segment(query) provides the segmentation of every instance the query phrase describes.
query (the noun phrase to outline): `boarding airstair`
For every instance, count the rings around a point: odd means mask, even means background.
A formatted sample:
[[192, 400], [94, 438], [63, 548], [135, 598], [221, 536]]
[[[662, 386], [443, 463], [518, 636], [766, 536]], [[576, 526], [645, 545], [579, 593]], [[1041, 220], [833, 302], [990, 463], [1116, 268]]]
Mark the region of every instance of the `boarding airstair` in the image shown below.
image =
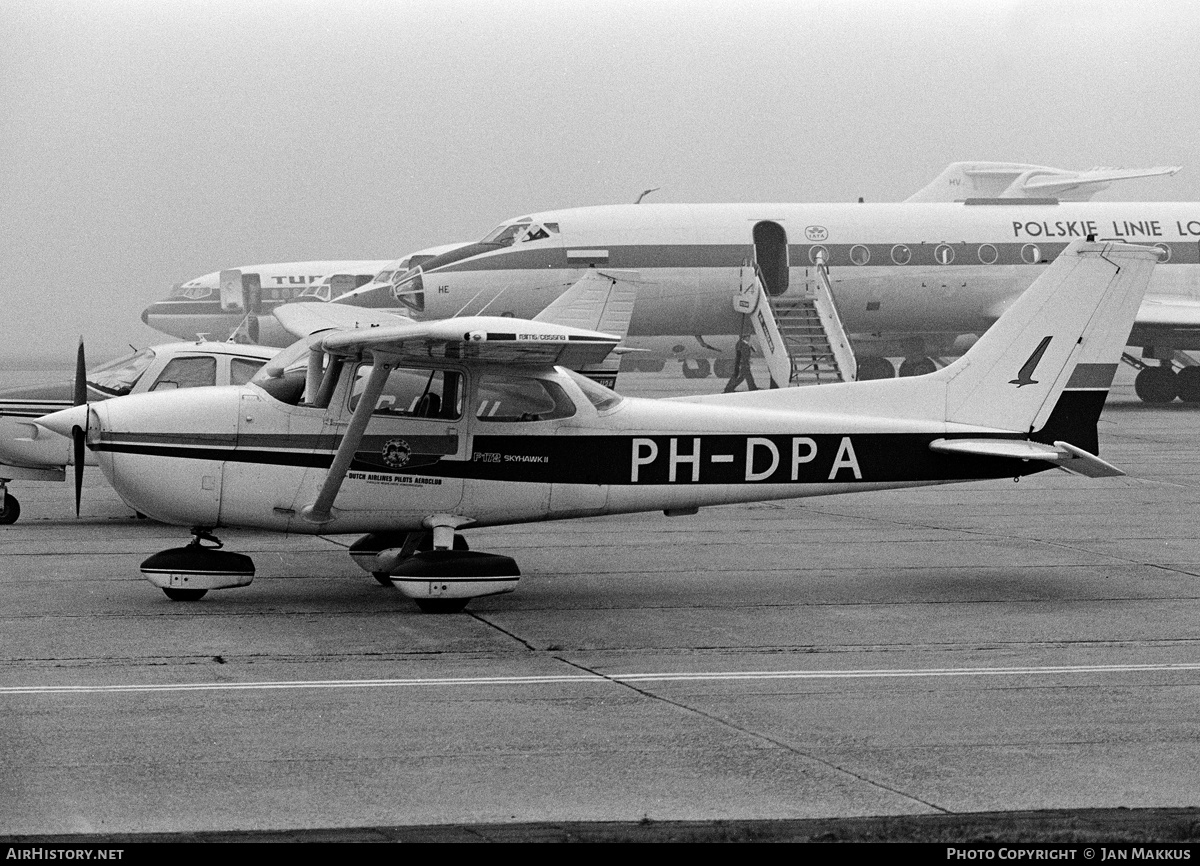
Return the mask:
[[747, 260], [742, 266], [739, 292], [735, 299], [735, 309], [750, 316], [760, 350], [766, 359], [773, 381], [780, 386], [854, 380], [857, 372], [856, 361], [835, 304], [825, 263], [819, 260], [814, 269], [814, 279], [806, 280], [803, 292], [792, 297], [768, 295], [758, 267]]

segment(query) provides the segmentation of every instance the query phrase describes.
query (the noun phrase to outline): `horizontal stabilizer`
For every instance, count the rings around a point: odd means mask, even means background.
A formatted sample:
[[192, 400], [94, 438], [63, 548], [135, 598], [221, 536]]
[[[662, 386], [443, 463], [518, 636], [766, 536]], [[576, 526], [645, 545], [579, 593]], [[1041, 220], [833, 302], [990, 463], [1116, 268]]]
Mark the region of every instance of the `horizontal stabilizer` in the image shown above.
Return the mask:
[[1006, 458], [1026, 461], [1037, 460], [1048, 462], [1073, 473], [1090, 477], [1114, 477], [1126, 475], [1123, 471], [1092, 454], [1063, 441], [1057, 441], [1051, 446], [1026, 440], [989, 438], [985, 439], [937, 439], [929, 444], [930, 450], [941, 453]]

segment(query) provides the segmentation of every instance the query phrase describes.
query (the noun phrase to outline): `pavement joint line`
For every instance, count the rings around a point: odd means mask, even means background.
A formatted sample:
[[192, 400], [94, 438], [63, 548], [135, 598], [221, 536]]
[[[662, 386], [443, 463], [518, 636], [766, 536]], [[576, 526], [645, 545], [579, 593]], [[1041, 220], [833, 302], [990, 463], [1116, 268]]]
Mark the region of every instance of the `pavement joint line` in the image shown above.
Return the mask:
[[852, 778], [862, 783], [917, 803], [939, 812], [949, 814], [949, 810], [914, 795], [855, 772], [811, 752], [798, 748], [780, 738], [774, 737], [673, 698], [657, 694], [645, 688], [640, 688], [636, 683], [664, 681], [663, 675], [606, 675], [580, 664], [560, 657], [561, 661], [570, 666], [607, 679], [651, 700], [671, 706], [702, 718], [745, 736], [771, 745], [795, 756], [809, 760]]
[[587, 683], [614, 683], [631, 687], [642, 683], [786, 680], [893, 679], [994, 676], [1034, 676], [1118, 673], [1200, 671], [1200, 662], [1186, 663], [1088, 665], [899, 669], [676, 672], [604, 674], [558, 656], [553, 657], [585, 673], [516, 676], [350, 680], [308, 680], [210, 683], [29, 686], [0, 686], [0, 696], [66, 694], [80, 694], [301, 689], [393, 688], [431, 686], [543, 685]]

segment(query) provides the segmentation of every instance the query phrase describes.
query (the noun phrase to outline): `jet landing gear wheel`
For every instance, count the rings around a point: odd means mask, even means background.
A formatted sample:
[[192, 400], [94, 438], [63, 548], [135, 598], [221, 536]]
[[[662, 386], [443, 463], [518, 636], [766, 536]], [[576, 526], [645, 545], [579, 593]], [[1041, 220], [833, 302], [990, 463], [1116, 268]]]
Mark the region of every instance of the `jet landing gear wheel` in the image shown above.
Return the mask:
[[1155, 366], [1142, 369], [1135, 378], [1135, 392], [1142, 401], [1151, 404], [1164, 404], [1172, 402], [1178, 394], [1178, 382], [1175, 372], [1168, 366]]
[[928, 357], [906, 357], [899, 367], [899, 376], [906, 377], [925, 375], [936, 371], [937, 367], [934, 361]]
[[0, 507], [0, 525], [8, 525], [16, 522], [20, 515], [20, 505], [18, 500], [13, 496], [5, 492]]
[[688, 361], [683, 361], [681, 368], [684, 377], [690, 379], [699, 379], [708, 377], [711, 372], [711, 367], [710, 362], [705, 358], [696, 359], [694, 367], [690, 366]]
[[1179, 397], [1184, 403], [1195, 404], [1200, 403], [1200, 366], [1183, 367], [1176, 375], [1176, 383]]
[[896, 374], [895, 368], [890, 360], [880, 357], [869, 357], [863, 359], [858, 363], [856, 381], [862, 381], [894, 378]]

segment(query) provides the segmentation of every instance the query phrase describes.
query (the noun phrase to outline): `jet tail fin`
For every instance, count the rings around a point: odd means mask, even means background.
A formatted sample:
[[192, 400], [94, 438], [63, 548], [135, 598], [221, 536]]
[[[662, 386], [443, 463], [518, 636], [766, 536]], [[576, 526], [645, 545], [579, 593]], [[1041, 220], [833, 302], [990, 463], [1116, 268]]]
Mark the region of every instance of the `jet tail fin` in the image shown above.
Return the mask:
[[958, 361], [926, 377], [945, 383], [945, 420], [951, 423], [1027, 432], [1034, 441], [1050, 444], [1062, 440], [1096, 453], [1096, 424], [1159, 253], [1156, 249], [1123, 244], [1076, 241], [1070, 244], [1003, 316]]

